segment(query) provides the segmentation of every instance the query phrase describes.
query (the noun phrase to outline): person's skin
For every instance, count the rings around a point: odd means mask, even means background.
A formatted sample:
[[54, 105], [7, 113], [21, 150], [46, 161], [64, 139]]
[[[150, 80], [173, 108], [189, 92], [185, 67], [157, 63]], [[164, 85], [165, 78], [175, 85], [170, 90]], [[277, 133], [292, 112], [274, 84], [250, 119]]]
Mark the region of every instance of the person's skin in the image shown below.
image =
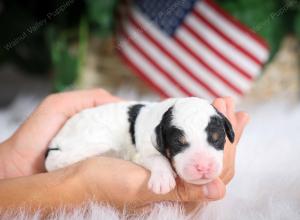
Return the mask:
[[111, 102], [117, 102], [121, 100], [103, 90], [97, 89], [93, 90], [70, 92], [51, 95], [44, 100], [16, 132], [6, 141], [0, 145], [0, 208], [6, 208], [10, 207], [14, 208], [25, 205], [32, 211], [42, 208], [46, 213], [63, 205], [71, 208], [90, 200], [107, 203], [121, 209], [126, 207], [130, 210], [138, 210], [147, 206], [151, 203], [161, 201], [173, 201], [184, 202], [189, 210], [199, 203], [221, 199], [225, 195], [226, 185], [232, 178], [234, 174], [234, 167], [236, 146], [249, 119], [248, 115], [243, 112], [235, 112], [235, 106], [232, 98], [218, 98], [212, 104], [230, 120], [235, 131], [236, 138], [233, 145], [227, 140], [224, 151], [224, 169], [219, 178], [205, 185], [194, 185], [186, 183], [177, 178], [177, 187], [169, 193], [164, 195], [157, 195], [148, 190], [147, 185], [150, 172], [144, 168], [134, 163], [114, 158], [102, 157], [91, 158], [54, 172], [45, 173], [44, 162], [44, 155], [49, 142], [63, 125], [71, 116], [84, 109]]

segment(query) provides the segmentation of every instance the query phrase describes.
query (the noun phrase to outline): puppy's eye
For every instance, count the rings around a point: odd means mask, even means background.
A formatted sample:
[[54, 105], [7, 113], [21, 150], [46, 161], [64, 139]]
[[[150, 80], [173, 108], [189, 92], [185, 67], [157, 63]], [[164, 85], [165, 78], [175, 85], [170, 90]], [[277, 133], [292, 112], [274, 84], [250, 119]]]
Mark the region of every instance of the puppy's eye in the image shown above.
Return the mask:
[[185, 137], [183, 136], [182, 136], [178, 138], [178, 143], [181, 145], [187, 145], [188, 143]]
[[213, 141], [215, 142], [219, 140], [220, 138], [220, 134], [217, 132], [213, 132], [211, 136]]

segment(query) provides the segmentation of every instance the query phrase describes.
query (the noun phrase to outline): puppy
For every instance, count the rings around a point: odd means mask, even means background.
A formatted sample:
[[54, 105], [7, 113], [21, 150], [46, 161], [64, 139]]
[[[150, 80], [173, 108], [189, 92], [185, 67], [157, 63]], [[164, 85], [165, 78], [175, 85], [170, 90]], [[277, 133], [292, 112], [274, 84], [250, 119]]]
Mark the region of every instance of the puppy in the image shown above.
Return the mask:
[[234, 132], [230, 123], [226, 117], [215, 109], [208, 101], [194, 97], [187, 98], [174, 98], [155, 103], [143, 102], [124, 102], [108, 104], [93, 108], [84, 110], [70, 118], [59, 132], [53, 139], [46, 154], [45, 166], [48, 171], [58, 169], [92, 156], [103, 155], [108, 155], [133, 161], [152, 171], [148, 184], [149, 189], [158, 194], [166, 194], [176, 186], [175, 178], [177, 174], [184, 181], [195, 184], [205, 184], [219, 176], [222, 170], [223, 162], [223, 151], [227, 136], [230, 142], [234, 142]]

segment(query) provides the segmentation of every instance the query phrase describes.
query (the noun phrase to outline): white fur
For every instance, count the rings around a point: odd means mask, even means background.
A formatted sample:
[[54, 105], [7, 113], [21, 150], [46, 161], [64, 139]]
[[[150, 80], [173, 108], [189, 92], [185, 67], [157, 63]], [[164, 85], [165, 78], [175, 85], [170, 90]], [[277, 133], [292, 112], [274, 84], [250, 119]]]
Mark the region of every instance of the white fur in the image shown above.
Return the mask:
[[[146, 106], [142, 108], [136, 120], [135, 131], [136, 147], [131, 143], [131, 139], [129, 131], [128, 112], [129, 107], [137, 102], [131, 102], [113, 103], [85, 110], [77, 114], [67, 121], [63, 127], [51, 142], [49, 148], [59, 148], [59, 150], [51, 150], [46, 158], [45, 165], [46, 169], [50, 171], [61, 168], [84, 159], [93, 156], [110, 154], [110, 155], [137, 162], [151, 171], [151, 175], [148, 185], [151, 190], [156, 193], [166, 193], [175, 187], [175, 175], [169, 161], [156, 148], [155, 128], [160, 122], [164, 113], [172, 106], [174, 106], [173, 115], [173, 124], [184, 131], [190, 146], [184, 151], [178, 154], [174, 158], [174, 166], [180, 177], [192, 183], [198, 184], [202, 184], [210, 181], [220, 174], [222, 167], [222, 151], [215, 149], [208, 144], [205, 130], [212, 115], [216, 115], [215, 109], [205, 100], [197, 98], [175, 98], [156, 103], [142, 103]], [[202, 159], [213, 158], [213, 162], [217, 164], [217, 169], [212, 177], [208, 179], [197, 178], [186, 174], [185, 167], [188, 165], [194, 168], [193, 164], [197, 162], [196, 155], [199, 155]], [[210, 156], [204, 157], [200, 156], [206, 154]]]

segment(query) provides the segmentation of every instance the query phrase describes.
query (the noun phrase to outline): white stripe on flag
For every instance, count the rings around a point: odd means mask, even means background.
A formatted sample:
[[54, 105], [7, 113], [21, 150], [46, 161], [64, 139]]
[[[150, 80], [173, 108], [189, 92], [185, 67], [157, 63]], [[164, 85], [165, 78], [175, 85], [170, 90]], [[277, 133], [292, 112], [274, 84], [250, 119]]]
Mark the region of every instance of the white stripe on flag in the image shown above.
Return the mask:
[[180, 97], [184, 97], [185, 95], [176, 87], [161, 73], [155, 68], [145, 59], [144, 59], [138, 51], [131, 47], [125, 38], [120, 38], [120, 46], [128, 58], [146, 75], [157, 85], [163, 90], [170, 96]]
[[208, 19], [212, 23], [216, 26], [223, 32], [235, 41], [239, 43], [240, 46], [244, 48], [255, 56], [259, 58], [259, 60], [264, 61], [266, 60], [268, 56], [268, 52], [266, 48], [264, 48], [256, 42], [250, 37], [246, 34], [240, 31], [240, 30], [225, 19], [224, 19], [211, 7], [204, 1], [196, 1], [198, 2], [194, 5], [200, 13]]

